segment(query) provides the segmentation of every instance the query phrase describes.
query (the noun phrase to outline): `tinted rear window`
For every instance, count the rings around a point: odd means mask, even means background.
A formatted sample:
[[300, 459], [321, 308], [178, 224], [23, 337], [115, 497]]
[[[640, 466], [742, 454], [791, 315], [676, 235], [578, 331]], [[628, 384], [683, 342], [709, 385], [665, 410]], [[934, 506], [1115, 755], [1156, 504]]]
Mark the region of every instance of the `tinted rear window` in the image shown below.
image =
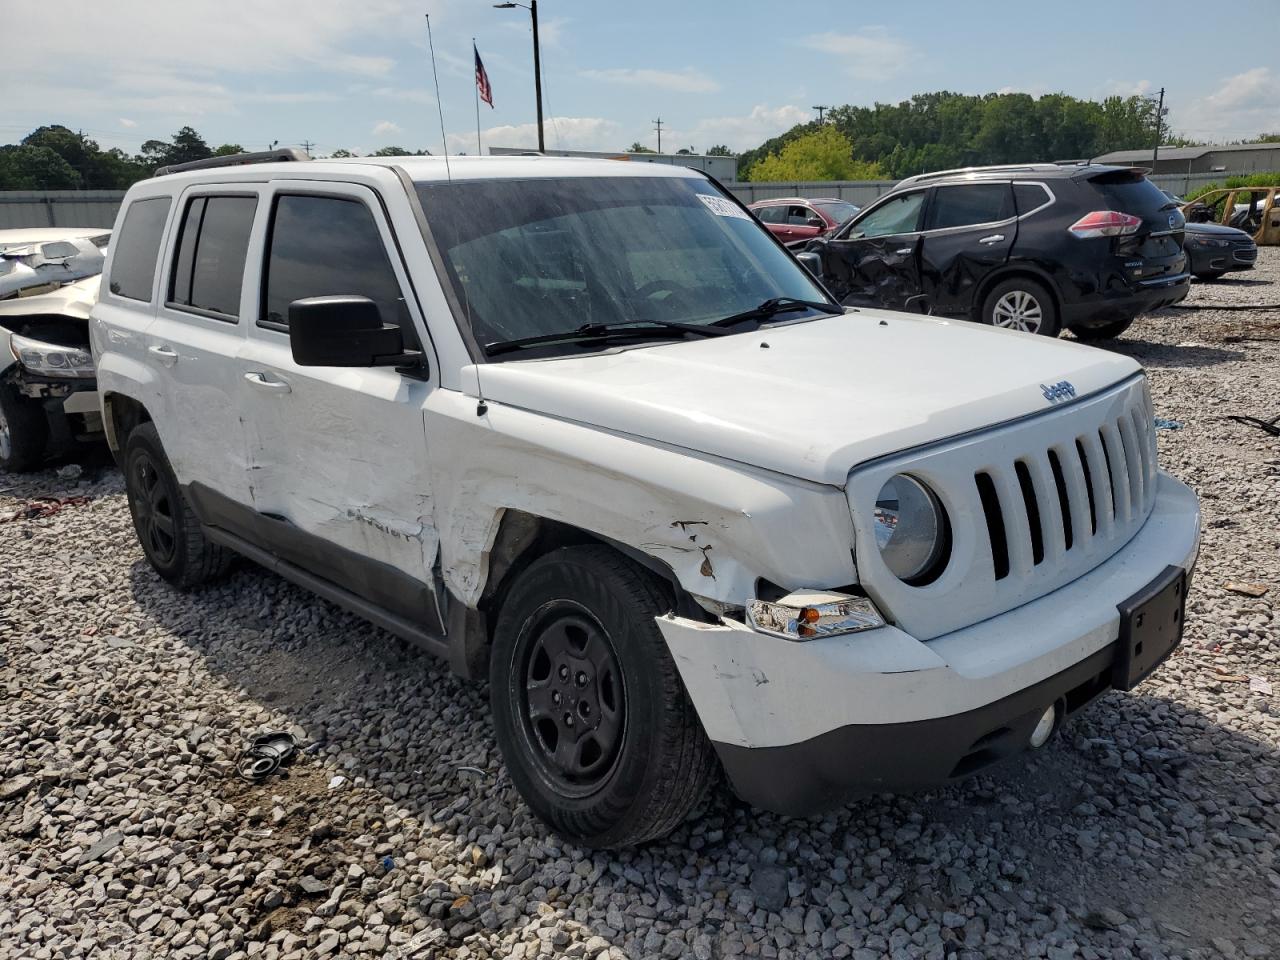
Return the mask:
[[1146, 177], [1124, 171], [1100, 175], [1090, 180], [1090, 184], [1104, 200], [1105, 208], [1145, 218], [1153, 218], [1164, 211], [1172, 211], [1178, 206]]
[[234, 318], [239, 314], [241, 290], [249, 236], [257, 204], [256, 197], [238, 196], [201, 196], [190, 200], [184, 216], [170, 288], [170, 301], [180, 306], [190, 307]]
[[145, 302], [151, 302], [160, 244], [171, 201], [168, 196], [135, 200], [128, 208], [121, 231], [113, 246], [114, 252], [109, 285], [110, 291], [115, 295]]
[[1011, 190], [1007, 183], [987, 183], [940, 187], [936, 190], [930, 209], [926, 229], [942, 229], [990, 223], [1006, 219], [1013, 215]]

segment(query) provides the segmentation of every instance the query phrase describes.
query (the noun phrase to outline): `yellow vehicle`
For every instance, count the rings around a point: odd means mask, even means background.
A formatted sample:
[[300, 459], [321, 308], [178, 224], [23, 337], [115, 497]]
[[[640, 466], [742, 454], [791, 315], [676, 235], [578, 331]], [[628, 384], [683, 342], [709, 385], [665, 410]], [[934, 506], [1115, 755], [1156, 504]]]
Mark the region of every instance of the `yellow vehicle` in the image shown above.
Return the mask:
[[1280, 186], [1265, 187], [1244, 187], [1213, 190], [1183, 205], [1182, 210], [1187, 221], [1193, 223], [1216, 223], [1241, 229], [1252, 236], [1258, 245], [1280, 245]]

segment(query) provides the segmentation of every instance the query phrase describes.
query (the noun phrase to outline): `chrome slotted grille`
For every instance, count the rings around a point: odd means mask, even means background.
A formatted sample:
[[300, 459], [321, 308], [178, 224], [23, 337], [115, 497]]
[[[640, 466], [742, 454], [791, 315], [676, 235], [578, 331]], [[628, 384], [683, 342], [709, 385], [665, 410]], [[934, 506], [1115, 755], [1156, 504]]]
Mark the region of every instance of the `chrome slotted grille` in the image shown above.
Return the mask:
[[[1152, 410], [1144, 379], [1138, 377], [1098, 395], [1020, 422], [914, 454], [888, 460], [850, 475], [849, 496], [858, 538], [856, 553], [861, 581], [905, 629], [924, 640], [988, 618], [1067, 584], [1109, 558], [1138, 531], [1154, 506], [1157, 483], [1156, 449]], [[866, 522], [879, 487], [895, 473], [906, 473], [925, 481], [944, 502], [951, 528], [951, 561], [937, 581], [919, 586], [908, 585], [894, 577], [880, 561]]]

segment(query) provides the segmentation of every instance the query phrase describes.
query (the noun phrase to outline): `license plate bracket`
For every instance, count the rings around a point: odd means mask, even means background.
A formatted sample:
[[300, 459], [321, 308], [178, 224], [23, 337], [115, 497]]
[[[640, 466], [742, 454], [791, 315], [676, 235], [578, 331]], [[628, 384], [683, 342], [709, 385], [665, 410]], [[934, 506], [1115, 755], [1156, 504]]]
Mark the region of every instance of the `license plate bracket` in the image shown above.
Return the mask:
[[1112, 685], [1119, 690], [1130, 690], [1143, 680], [1177, 648], [1183, 635], [1186, 594], [1186, 571], [1171, 564], [1148, 585], [1118, 605], [1120, 625], [1116, 657], [1113, 666]]

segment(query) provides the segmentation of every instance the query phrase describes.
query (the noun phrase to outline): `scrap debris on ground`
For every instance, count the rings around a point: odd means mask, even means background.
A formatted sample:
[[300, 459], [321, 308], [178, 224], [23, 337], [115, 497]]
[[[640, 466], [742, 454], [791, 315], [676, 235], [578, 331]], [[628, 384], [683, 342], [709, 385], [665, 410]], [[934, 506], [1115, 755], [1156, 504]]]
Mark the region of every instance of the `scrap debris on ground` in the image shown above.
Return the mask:
[[[91, 498], [79, 508], [0, 527], [0, 957], [299, 958], [349, 956], [484, 958], [758, 957], [1189, 958], [1280, 957], [1280, 700], [1280, 642], [1275, 603], [1280, 576], [1280, 442], [1223, 414], [1274, 410], [1280, 391], [1280, 342], [1273, 320], [1213, 308], [1280, 292], [1280, 250], [1265, 248], [1254, 273], [1192, 288], [1197, 309], [1145, 317], [1111, 347], [1147, 365], [1157, 415], [1182, 426], [1158, 432], [1163, 465], [1202, 494], [1205, 537], [1190, 598], [1186, 642], [1159, 672], [1131, 694], [1108, 694], [1037, 756], [932, 794], [875, 797], [826, 816], [789, 820], [747, 809], [722, 788], [701, 815], [665, 841], [624, 853], [592, 853], [563, 843], [532, 818], [509, 782], [494, 746], [484, 686], [454, 680], [443, 665], [321, 600], [245, 563], [223, 583], [183, 596], [159, 582], [136, 547], [119, 475], [7, 477], [0, 516], [44, 496]], [[236, 761], [249, 737], [284, 730], [304, 749], [259, 783], [236, 777]]]

